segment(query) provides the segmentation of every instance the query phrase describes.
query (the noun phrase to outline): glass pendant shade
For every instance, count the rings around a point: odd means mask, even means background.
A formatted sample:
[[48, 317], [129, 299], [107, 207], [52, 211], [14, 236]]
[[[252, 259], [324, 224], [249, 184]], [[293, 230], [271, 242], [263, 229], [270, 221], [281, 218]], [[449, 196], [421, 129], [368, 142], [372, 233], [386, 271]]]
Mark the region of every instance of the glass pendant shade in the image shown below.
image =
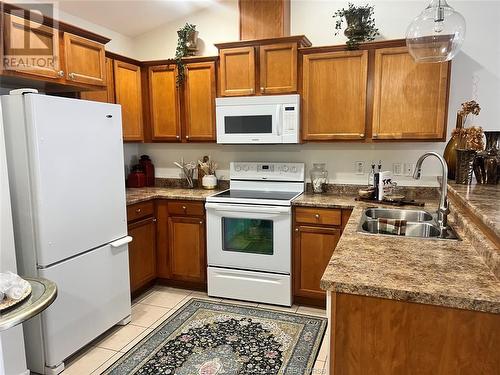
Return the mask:
[[422, 11], [422, 13], [412, 21], [407, 30], [406, 37], [406, 43], [409, 49], [409, 53], [412, 55], [416, 62], [432, 62], [437, 63], [451, 60], [459, 51], [464, 40], [466, 28], [464, 17], [447, 4], [446, 0], [432, 0], [428, 7]]

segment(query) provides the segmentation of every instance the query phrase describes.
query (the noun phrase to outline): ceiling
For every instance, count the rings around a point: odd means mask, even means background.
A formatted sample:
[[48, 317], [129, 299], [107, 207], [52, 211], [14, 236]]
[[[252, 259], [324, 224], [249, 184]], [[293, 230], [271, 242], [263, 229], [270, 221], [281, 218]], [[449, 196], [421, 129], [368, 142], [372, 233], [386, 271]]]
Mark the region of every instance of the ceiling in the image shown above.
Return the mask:
[[209, 6], [218, 0], [130, 0], [126, 1], [122, 0], [58, 0], [59, 7], [62, 11], [130, 37], [134, 37], [151, 30], [159, 26], [180, 18]]

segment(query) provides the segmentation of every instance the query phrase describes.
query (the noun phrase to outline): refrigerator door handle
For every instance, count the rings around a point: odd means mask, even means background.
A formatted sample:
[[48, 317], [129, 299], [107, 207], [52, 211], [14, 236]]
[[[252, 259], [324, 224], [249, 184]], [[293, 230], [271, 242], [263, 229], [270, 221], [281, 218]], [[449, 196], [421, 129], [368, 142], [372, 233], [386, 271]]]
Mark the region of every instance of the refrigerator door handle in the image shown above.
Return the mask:
[[110, 243], [110, 246], [114, 248], [118, 248], [127, 244], [131, 242], [134, 239], [130, 236], [127, 236], [120, 239]]

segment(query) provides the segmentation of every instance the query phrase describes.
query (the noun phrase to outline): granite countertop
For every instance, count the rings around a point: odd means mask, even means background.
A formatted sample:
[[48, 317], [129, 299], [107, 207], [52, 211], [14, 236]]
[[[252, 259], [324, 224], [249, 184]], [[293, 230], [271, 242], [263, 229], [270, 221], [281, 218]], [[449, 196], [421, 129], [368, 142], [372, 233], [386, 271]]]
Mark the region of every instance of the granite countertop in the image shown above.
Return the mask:
[[146, 187], [142, 188], [126, 188], [126, 201], [127, 205], [133, 204], [150, 200], [157, 199], [191, 200], [205, 201], [205, 198], [220, 191], [221, 190], [208, 190], [196, 188], [194, 189], [172, 188], [153, 187]]
[[[376, 297], [494, 313], [500, 313], [500, 283], [483, 259], [460, 230], [456, 228], [463, 241], [450, 241], [361, 234], [357, 229], [364, 208], [379, 204], [354, 201], [354, 197], [327, 195], [320, 196], [304, 195], [293, 201], [295, 205], [341, 208], [354, 208], [351, 216], [321, 280], [321, 287], [326, 290], [359, 295]], [[434, 200], [427, 202], [424, 209], [432, 213], [436, 210], [437, 204]], [[449, 223], [455, 227], [453, 222]]]
[[[321, 281], [321, 287], [326, 290], [368, 296], [494, 313], [500, 313], [500, 282], [473, 247], [465, 234], [456, 228], [463, 241], [429, 240], [383, 236], [368, 235], [356, 232], [364, 208], [378, 204], [359, 202], [354, 200], [354, 196], [331, 193], [321, 195], [303, 194], [291, 203], [295, 206], [354, 209]], [[194, 200], [203, 200], [216, 192], [198, 189], [158, 188], [144, 188], [140, 189], [127, 189], [127, 205], [156, 198]], [[433, 198], [426, 203], [425, 210], [435, 212], [437, 205], [437, 199]]]
[[477, 184], [467, 185], [462, 185], [452, 182], [448, 184], [449, 192], [466, 207], [500, 238], [500, 185]]

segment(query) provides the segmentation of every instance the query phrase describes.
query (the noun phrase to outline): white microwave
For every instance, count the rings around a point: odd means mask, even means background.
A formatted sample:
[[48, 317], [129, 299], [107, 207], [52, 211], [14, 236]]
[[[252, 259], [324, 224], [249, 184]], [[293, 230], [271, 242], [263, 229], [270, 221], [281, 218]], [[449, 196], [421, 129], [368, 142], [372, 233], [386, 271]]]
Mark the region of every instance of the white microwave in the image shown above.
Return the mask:
[[216, 98], [216, 117], [217, 143], [224, 144], [264, 144], [299, 143], [300, 124], [300, 98], [299, 94], [289, 95], [259, 96], [220, 98]]

